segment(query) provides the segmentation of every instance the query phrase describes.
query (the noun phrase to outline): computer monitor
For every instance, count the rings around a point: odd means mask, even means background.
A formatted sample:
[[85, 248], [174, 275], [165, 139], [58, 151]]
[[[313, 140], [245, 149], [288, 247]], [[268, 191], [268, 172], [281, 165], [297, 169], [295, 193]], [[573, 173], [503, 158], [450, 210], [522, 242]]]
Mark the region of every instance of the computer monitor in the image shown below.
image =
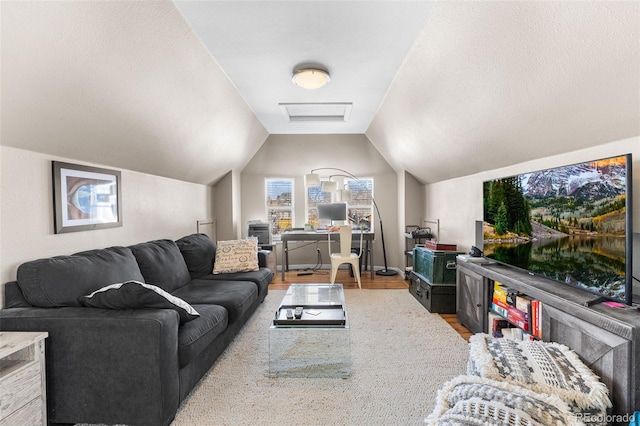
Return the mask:
[[318, 204], [318, 218], [321, 220], [332, 220], [330, 221], [339, 220], [347, 220], [347, 207], [346, 203], [331, 203], [329, 204]]

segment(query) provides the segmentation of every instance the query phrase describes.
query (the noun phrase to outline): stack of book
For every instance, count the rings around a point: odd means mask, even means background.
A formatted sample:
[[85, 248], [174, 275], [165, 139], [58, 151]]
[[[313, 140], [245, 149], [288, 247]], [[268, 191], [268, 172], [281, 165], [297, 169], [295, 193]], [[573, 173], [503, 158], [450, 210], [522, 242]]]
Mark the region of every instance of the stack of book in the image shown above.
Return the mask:
[[494, 282], [494, 288], [491, 308], [497, 315], [490, 313], [489, 320], [489, 325], [491, 333], [496, 337], [507, 337], [519, 340], [524, 340], [538, 338], [542, 338], [540, 325], [541, 313], [541, 302], [523, 294], [510, 288], [499, 282]]

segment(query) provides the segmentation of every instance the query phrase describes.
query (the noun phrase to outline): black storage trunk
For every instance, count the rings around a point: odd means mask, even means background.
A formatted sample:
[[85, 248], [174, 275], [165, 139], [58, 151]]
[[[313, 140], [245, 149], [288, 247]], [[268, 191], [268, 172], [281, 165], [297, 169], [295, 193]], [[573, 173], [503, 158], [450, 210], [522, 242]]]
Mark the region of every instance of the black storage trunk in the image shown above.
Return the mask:
[[411, 271], [409, 278], [409, 291], [429, 312], [434, 313], [451, 314], [456, 312], [456, 284], [443, 283], [441, 284], [431, 284], [422, 276], [414, 271]]

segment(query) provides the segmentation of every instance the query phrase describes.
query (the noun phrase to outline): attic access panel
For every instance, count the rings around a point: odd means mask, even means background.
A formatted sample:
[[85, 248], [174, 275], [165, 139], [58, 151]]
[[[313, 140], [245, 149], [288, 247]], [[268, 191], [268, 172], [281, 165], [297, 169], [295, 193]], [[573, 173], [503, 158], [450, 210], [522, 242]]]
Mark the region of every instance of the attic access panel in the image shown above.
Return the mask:
[[317, 121], [347, 122], [350, 118], [352, 107], [352, 103], [348, 102], [342, 103], [279, 103], [282, 114], [285, 120], [289, 122], [319, 122]]

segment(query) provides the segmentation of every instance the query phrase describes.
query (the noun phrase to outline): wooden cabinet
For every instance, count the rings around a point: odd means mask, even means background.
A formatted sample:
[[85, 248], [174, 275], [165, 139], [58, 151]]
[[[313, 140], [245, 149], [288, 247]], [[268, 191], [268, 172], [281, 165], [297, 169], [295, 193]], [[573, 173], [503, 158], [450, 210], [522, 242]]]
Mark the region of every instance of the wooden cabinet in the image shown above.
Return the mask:
[[489, 287], [486, 281], [485, 277], [470, 270], [464, 266], [464, 264], [459, 263], [457, 267], [456, 294], [456, 310], [458, 322], [466, 327], [470, 332], [474, 333], [487, 332], [488, 291]]
[[[616, 400], [617, 413], [633, 412], [638, 410], [638, 405], [634, 405], [633, 395], [638, 395], [637, 390], [633, 390], [633, 381], [631, 371], [638, 368], [635, 361], [632, 357], [633, 352], [632, 326], [628, 324], [611, 324], [611, 319], [604, 319], [602, 324], [596, 325], [547, 304], [542, 305], [542, 318], [543, 340], [563, 343], [579, 354], [583, 362], [595, 372], [608, 387], [611, 397]], [[618, 329], [614, 332], [606, 330], [612, 325]]]
[[584, 290], [566, 285], [504, 265], [490, 262], [482, 263], [464, 262], [459, 256], [457, 271], [457, 320], [474, 332], [487, 331], [486, 319], [489, 307], [490, 289], [496, 281], [540, 301], [542, 305], [541, 318], [542, 340], [562, 343], [576, 352], [580, 357], [601, 379], [607, 386], [614, 406], [612, 413], [621, 415], [640, 411], [640, 313], [634, 307], [613, 308], [600, 304], [586, 306], [598, 297]]
[[49, 333], [43, 332], [0, 332], [0, 426], [19, 425], [46, 425], [46, 401], [44, 340]]

